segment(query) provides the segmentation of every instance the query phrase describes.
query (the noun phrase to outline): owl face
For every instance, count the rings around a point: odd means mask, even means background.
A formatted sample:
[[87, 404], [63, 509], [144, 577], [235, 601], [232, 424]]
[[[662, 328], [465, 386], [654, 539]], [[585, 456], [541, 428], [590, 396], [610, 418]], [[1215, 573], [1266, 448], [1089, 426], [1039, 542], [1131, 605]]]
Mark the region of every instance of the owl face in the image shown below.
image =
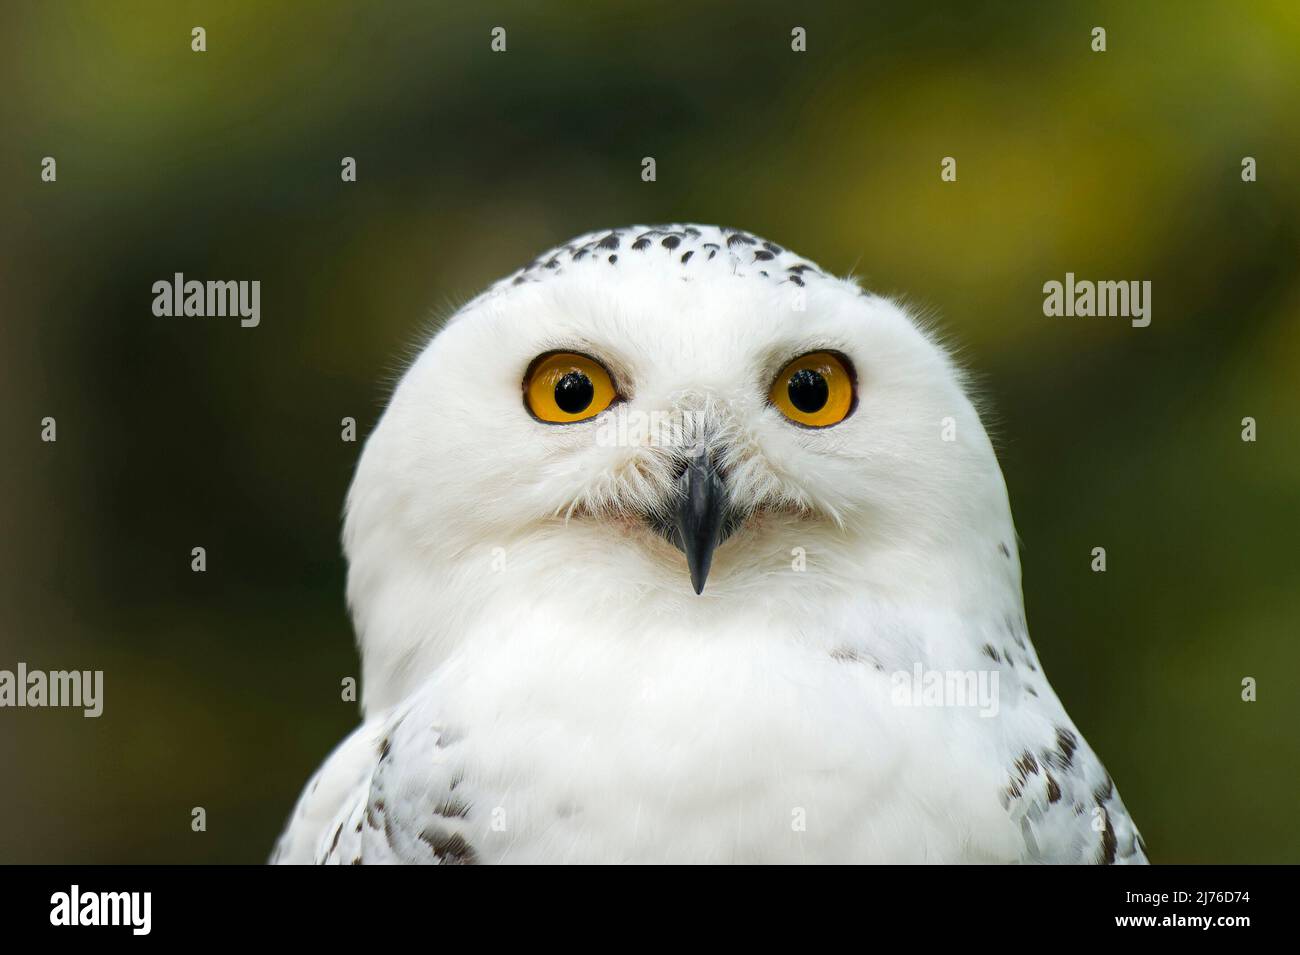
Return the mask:
[[889, 573], [902, 560], [923, 568], [929, 556], [954, 545], [991, 498], [1005, 512], [1005, 491], [987, 438], [946, 354], [897, 305], [830, 276], [800, 256], [747, 234], [700, 225], [595, 232], [544, 255], [465, 306], [432, 341], [405, 375], [364, 453], [349, 500], [346, 540], [351, 564], [349, 596], [362, 617], [375, 592], [393, 587], [420, 588], [495, 560], [514, 571], [475, 581], [479, 588], [534, 586], [571, 594], [621, 592], [700, 601], [747, 600], [807, 584], [790, 570], [803, 552], [823, 563], [822, 585]]

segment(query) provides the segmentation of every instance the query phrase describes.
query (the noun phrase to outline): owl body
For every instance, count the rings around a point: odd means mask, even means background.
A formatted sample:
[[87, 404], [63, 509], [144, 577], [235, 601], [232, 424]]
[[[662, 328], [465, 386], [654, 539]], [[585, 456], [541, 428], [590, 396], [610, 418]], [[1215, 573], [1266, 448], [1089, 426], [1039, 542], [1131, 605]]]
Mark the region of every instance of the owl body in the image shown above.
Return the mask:
[[[546, 254], [462, 308], [409, 369], [363, 454], [348, 502], [349, 597], [362, 651], [365, 720], [309, 782], [275, 853], [279, 862], [519, 862], [1144, 862], [1144, 849], [1112, 783], [1052, 692], [1026, 632], [1011, 510], [992, 448], [949, 357], [900, 307], [750, 234], [699, 225], [594, 232]], [[560, 370], [537, 386], [537, 370], [558, 353]]]

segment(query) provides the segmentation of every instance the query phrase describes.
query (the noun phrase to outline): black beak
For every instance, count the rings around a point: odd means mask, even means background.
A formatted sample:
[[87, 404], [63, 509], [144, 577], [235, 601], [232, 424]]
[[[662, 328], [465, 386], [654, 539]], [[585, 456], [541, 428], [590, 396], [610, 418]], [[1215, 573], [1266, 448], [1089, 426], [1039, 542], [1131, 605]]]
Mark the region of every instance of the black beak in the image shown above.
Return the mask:
[[725, 537], [724, 518], [727, 510], [728, 498], [725, 485], [715, 467], [711, 455], [702, 449], [688, 459], [678, 482], [679, 497], [675, 513], [675, 525], [672, 536], [673, 543], [685, 554], [693, 587], [697, 595], [702, 593], [709, 572], [714, 551]]

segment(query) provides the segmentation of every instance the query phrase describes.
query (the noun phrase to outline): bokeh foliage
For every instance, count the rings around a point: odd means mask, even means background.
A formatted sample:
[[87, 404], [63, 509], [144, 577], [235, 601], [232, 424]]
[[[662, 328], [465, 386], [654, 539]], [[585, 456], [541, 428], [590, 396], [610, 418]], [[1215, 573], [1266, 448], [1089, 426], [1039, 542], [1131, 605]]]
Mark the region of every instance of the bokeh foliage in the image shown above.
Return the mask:
[[[634, 222], [705, 221], [749, 228], [931, 315], [980, 383], [1022, 539], [1029, 627], [1057, 691], [1118, 782], [1156, 861], [1300, 861], [1297, 519], [1300, 515], [1300, 322], [1300, 5], [1276, 2], [842, 4], [418, 3], [44, 3], [6, 2], [0, 34], [0, 423], [0, 667], [104, 668], [106, 715], [89, 721], [74, 711], [0, 710], [0, 861], [256, 861], [265, 857], [303, 781], [357, 717], [337, 688], [357, 667], [343, 596], [338, 517], [358, 447], [338, 440], [342, 415], [373, 426], [392, 380], [437, 317], [544, 248], [585, 230]], [[262, 324], [152, 317], [150, 285], [173, 274], [262, 280]], [[1153, 324], [1043, 317], [1041, 285], [1070, 271], [1083, 277], [1153, 281]], [[58, 417], [58, 444], [38, 443], [42, 416]], [[340, 157], [358, 158], [359, 183], [340, 183]], [[208, 547], [208, 573], [189, 572], [189, 549]], [[808, 53], [789, 52], [791, 26], [808, 28]], [[1089, 572], [1089, 549], [1107, 547], [1109, 572]], [[506, 26], [509, 53], [491, 54], [488, 32]], [[44, 155], [58, 158], [58, 184], [38, 181]], [[207, 808], [209, 832], [190, 832], [190, 807]], [[1259, 679], [1259, 702], [1239, 702], [1244, 676]], [[208, 53], [190, 52], [192, 26], [208, 29]], [[958, 182], [940, 182], [939, 160], [957, 157]], [[1239, 440], [1243, 416], [1259, 420], [1258, 443]], [[1094, 25], [1108, 28], [1108, 52], [1088, 49]], [[1259, 182], [1240, 181], [1244, 155], [1257, 157]], [[658, 182], [639, 179], [645, 155], [657, 157]]]

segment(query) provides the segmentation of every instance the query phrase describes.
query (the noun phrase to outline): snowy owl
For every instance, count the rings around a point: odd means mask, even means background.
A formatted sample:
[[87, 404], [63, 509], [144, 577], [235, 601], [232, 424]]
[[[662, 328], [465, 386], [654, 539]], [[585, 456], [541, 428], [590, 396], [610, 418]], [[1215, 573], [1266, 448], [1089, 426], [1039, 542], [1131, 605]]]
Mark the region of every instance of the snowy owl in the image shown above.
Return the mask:
[[1024, 621], [1019, 558], [1005, 484], [990, 441], [951, 358], [902, 307], [750, 233], [698, 224], [596, 231], [550, 251], [460, 308], [409, 367], [361, 455], [346, 507], [347, 591], [362, 660], [363, 723], [334, 750], [305, 788], [272, 857], [286, 863], [1146, 862], [1144, 845], [1111, 779], [1062, 706], [1041, 668]]

